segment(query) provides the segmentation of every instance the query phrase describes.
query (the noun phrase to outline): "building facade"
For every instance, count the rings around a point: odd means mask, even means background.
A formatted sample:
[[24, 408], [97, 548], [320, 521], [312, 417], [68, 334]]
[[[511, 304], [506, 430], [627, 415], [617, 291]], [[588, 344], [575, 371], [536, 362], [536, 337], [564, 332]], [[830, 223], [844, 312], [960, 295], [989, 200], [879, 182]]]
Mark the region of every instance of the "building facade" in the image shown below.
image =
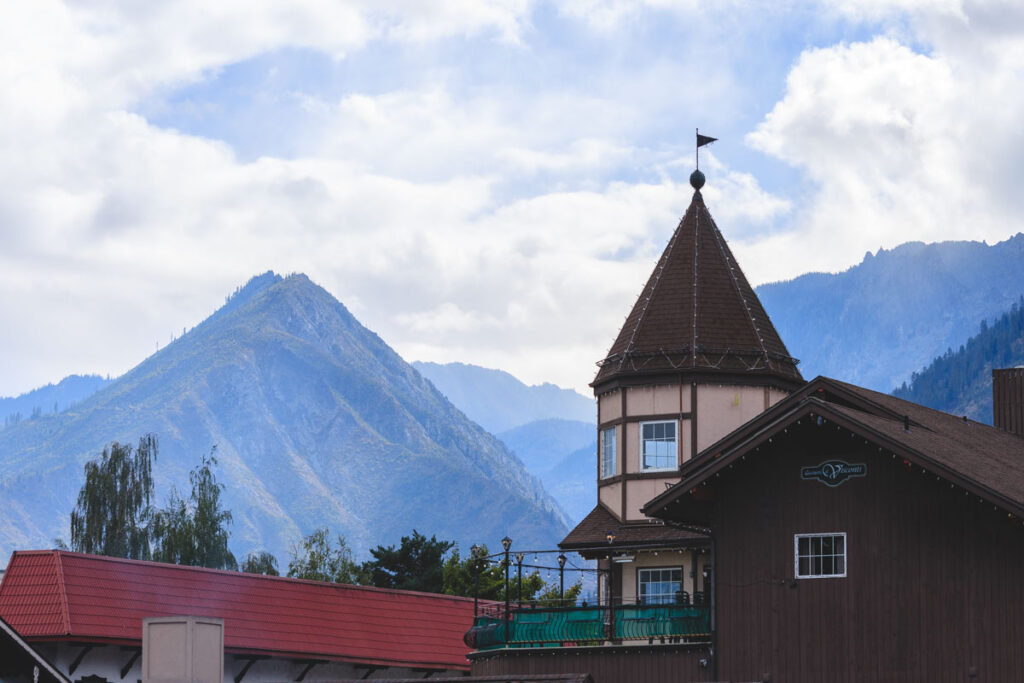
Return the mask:
[[682, 482], [645, 505], [645, 512], [666, 521], [706, 527], [715, 547], [717, 591], [714, 649], [716, 674], [720, 680], [851, 681], [1017, 681], [1024, 677], [1024, 583], [1019, 579], [1024, 553], [1024, 439], [1007, 432], [821, 376], [762, 415], [729, 435], [682, 468]]
[[804, 382], [704, 206], [696, 176], [694, 198], [592, 384], [598, 400], [597, 506], [559, 545], [597, 560], [603, 580], [599, 606], [513, 612], [504, 625], [477, 619], [473, 674], [588, 671], [596, 683], [633, 681], [1024, 681], [1024, 584], [1019, 577], [1024, 561], [1024, 371], [995, 371], [995, 428], [825, 377]]
[[770, 407], [804, 383], [800, 373], [706, 207], [700, 191], [704, 176], [697, 171], [691, 178], [694, 196], [592, 383], [598, 405], [597, 506], [559, 545], [564, 550], [574, 550], [600, 563], [600, 600], [624, 604], [701, 603], [711, 600], [710, 545], [702, 534], [670, 526], [643, 513], [645, 503], [679, 481], [680, 468], [705, 448]]

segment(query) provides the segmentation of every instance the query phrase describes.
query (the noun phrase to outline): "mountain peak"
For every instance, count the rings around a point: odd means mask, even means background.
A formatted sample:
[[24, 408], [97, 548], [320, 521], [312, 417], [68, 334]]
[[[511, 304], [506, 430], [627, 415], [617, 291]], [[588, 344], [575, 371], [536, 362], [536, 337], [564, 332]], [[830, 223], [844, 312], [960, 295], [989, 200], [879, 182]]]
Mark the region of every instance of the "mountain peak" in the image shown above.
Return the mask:
[[[235, 517], [231, 543], [238, 556], [262, 547], [284, 558], [290, 545], [320, 525], [342, 534], [359, 554], [379, 543], [392, 543], [415, 527], [466, 544], [493, 543], [507, 533], [526, 547], [550, 547], [568, 526], [563, 511], [501, 442], [465, 417], [378, 336], [361, 325], [340, 302], [303, 274], [281, 276], [269, 271], [250, 280], [204, 322], [69, 411], [0, 431], [0, 498], [13, 503], [0, 512], [0, 553], [66, 534], [66, 520], [81, 482], [81, 467], [113, 440], [130, 443], [144, 433], [155, 433], [160, 441], [160, 457], [155, 472], [158, 499], [174, 487], [187, 490], [188, 470], [216, 445], [226, 504]], [[27, 497], [24, 484], [46, 474], [46, 493]]]

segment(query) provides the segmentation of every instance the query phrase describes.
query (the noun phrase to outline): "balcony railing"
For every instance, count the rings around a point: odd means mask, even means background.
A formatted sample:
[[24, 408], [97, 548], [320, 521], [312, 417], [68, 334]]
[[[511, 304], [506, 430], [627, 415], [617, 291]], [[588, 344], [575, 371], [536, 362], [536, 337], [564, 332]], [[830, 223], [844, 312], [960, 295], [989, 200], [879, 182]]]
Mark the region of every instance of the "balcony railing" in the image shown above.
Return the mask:
[[609, 640], [619, 642], [664, 643], [707, 642], [710, 638], [710, 609], [705, 605], [658, 604], [654, 605], [627, 604], [614, 606], [614, 632], [609, 629], [610, 614], [608, 606], [562, 607], [513, 607], [508, 614], [506, 639], [506, 622], [503, 605], [489, 605], [490, 609], [479, 615], [465, 637], [466, 644], [478, 650], [487, 650], [506, 647], [545, 647], [599, 645]]

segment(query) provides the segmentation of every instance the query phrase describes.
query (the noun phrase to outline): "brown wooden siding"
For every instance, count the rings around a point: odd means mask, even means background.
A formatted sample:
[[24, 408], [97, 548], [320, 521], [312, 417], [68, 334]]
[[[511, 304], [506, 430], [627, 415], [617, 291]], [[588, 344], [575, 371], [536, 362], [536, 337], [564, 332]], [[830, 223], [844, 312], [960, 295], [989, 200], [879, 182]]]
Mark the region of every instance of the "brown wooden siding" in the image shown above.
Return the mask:
[[[718, 677], [722, 680], [761, 680], [766, 673], [775, 681], [1015, 681], [1024, 677], [1024, 580], [1024, 527], [1000, 511], [918, 467], [911, 467], [833, 425], [815, 426], [805, 421], [712, 480], [717, 570], [717, 625]], [[793, 554], [794, 533], [846, 532], [848, 571], [845, 578], [794, 579]], [[833, 487], [800, 478], [800, 469], [832, 459], [867, 464], [867, 475]]]
[[993, 423], [995, 427], [1024, 437], [1024, 368], [1012, 368], [1010, 369], [996, 369], [992, 370], [993, 382]]
[[713, 681], [711, 667], [702, 668], [700, 660], [710, 657], [707, 648], [702, 646], [657, 645], [645, 646], [539, 648], [483, 653], [471, 656], [471, 676], [489, 676], [512, 674], [590, 673], [595, 683], [693, 683]]

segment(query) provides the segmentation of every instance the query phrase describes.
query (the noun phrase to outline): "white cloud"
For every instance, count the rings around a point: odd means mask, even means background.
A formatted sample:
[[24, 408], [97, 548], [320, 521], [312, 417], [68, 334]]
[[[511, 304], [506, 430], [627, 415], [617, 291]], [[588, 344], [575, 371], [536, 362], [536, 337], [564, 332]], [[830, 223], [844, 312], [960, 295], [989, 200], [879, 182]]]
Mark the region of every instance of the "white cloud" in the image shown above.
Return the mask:
[[[924, 53], [892, 37], [805, 51], [788, 76], [785, 95], [747, 139], [751, 145], [801, 168], [815, 184], [808, 201], [802, 203], [789, 230], [762, 240], [748, 240], [737, 251], [758, 254], [751, 278], [762, 281], [792, 276], [795, 269], [837, 270], [857, 261], [864, 252], [913, 240], [932, 242], [952, 239], [1001, 240], [1016, 230], [1024, 203], [1012, 186], [1024, 170], [1024, 136], [1013, 122], [1024, 118], [1024, 93], [1019, 86], [1024, 65], [1024, 24], [990, 22], [993, 6], [935, 4], [913, 10], [923, 14], [914, 23], [917, 39], [930, 47]], [[1003, 47], [994, 53], [985, 47], [994, 39]]]
[[[560, 21], [576, 21], [622, 53], [601, 64], [522, 62], [561, 73], [550, 79], [452, 78], [461, 65], [439, 62], [416, 80], [377, 92], [302, 93], [310, 123], [297, 158], [240, 160], [227, 144], [160, 128], [132, 110], [141, 99], [205, 79], [241, 60], [290, 48], [315, 50], [341, 60], [368, 46], [384, 51], [408, 42], [423, 59], [469, 36], [500, 47], [501, 55], [530, 53], [537, 30], [531, 1], [351, 2], [94, 3], [69, 5], [43, 0], [5, 7], [0, 25], [0, 244], [0, 394], [21, 391], [74, 371], [121, 372], [212, 311], [234, 287], [264, 269], [308, 272], [409, 359], [471, 362], [508, 369], [527, 381], [583, 386], [606, 351], [687, 204], [690, 161], [688, 110], [726, 119], [753, 101], [722, 35], [758, 36], [764, 17], [746, 16], [747, 2], [714, 10], [732, 22], [712, 31], [701, 6], [688, 2], [559, 4]], [[799, 168], [813, 183], [805, 198], [765, 190], [754, 175], [717, 159], [722, 143], [701, 156], [711, 178], [703, 195], [753, 281], [846, 265], [867, 250], [911, 239], [1004, 237], [1024, 201], [1014, 187], [1024, 149], [1019, 84], [1024, 62], [1016, 15], [1001, 6], [916, 6], [862, 3], [863, 17], [909, 16], [926, 51], [897, 34], [804, 52], [791, 71], [784, 95], [749, 139], [752, 145]], [[656, 16], [694, 17], [702, 23], [639, 61], [622, 39], [631, 21]]]

